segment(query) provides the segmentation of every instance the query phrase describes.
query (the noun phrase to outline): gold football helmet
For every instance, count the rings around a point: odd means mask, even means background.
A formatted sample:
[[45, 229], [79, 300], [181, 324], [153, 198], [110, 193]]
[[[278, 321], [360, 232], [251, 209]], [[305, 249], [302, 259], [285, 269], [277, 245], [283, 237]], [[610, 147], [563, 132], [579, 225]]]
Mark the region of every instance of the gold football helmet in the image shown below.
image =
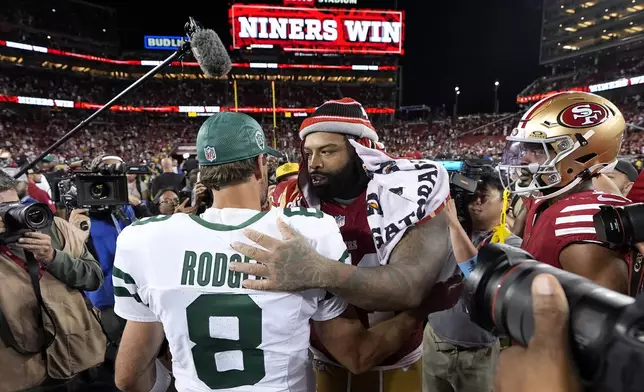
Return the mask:
[[581, 92], [566, 92], [552, 95], [542, 100], [529, 109], [508, 138], [502, 162], [499, 167], [505, 186], [515, 193], [541, 198], [550, 198], [564, 193], [608, 166], [615, 166], [626, 125], [623, 116], [617, 107], [605, 98], [594, 94]]

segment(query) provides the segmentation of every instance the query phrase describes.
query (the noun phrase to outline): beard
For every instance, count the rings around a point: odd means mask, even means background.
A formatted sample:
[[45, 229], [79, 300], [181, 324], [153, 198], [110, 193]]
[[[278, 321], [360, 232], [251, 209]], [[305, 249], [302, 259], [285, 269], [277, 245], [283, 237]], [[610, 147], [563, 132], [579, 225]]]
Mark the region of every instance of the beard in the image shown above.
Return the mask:
[[345, 200], [351, 199], [356, 197], [365, 190], [369, 179], [362, 167], [361, 162], [356, 158], [347, 163], [340, 171], [333, 173], [328, 173], [320, 171], [309, 172], [309, 177], [314, 177], [321, 183], [317, 184], [311, 181], [313, 193], [322, 200], [344, 199]]

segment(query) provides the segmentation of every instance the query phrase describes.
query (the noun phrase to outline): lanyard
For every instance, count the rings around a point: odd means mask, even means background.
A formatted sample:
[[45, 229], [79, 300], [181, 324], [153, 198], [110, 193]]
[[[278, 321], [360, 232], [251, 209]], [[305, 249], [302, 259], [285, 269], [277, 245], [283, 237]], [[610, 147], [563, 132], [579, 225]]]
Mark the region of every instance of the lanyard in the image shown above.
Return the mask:
[[507, 212], [509, 201], [510, 191], [506, 189], [503, 193], [503, 205], [501, 214], [500, 219], [500, 225], [493, 227], [493, 236], [491, 242], [504, 244], [507, 237], [510, 237], [512, 234], [507, 227]]
[[118, 220], [115, 216], [114, 214], [110, 214], [110, 215], [112, 219], [118, 234], [120, 235], [120, 234], [122, 230], [120, 226], [120, 222]]
[[[28, 271], [28, 268], [26, 263], [16, 255], [7, 247], [3, 245], [1, 246], [0, 247], [0, 252], [1, 252], [6, 256], [16, 263], [18, 265]], [[38, 267], [39, 265], [38, 272], [39, 278], [41, 278], [44, 273], [44, 269], [42, 264], [38, 261]]]

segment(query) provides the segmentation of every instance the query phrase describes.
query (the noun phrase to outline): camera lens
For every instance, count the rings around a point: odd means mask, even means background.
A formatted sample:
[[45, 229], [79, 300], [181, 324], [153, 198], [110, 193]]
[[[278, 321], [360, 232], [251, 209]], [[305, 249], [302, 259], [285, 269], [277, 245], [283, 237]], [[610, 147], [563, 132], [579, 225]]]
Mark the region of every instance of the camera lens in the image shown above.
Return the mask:
[[108, 198], [110, 194], [110, 190], [108, 185], [104, 183], [94, 183], [90, 185], [89, 190], [90, 196], [95, 199], [104, 199]]
[[531, 287], [533, 279], [540, 274], [547, 273], [556, 277], [564, 289], [570, 308], [570, 322], [572, 351], [584, 379], [591, 379], [601, 364], [602, 349], [605, 338], [613, 332], [616, 321], [624, 308], [634, 302], [632, 298], [608, 290], [582, 277], [534, 260], [527, 252], [504, 245], [492, 244], [481, 248], [478, 257], [478, 264], [467, 280], [465, 289], [468, 310], [473, 321], [487, 330], [507, 335], [526, 346], [534, 333]]
[[46, 216], [42, 210], [38, 209], [33, 209], [29, 211], [28, 211], [26, 217], [27, 215], [27, 220], [30, 224], [31, 225], [35, 225], [37, 226], [42, 224], [45, 222]]
[[53, 219], [53, 214], [51, 210], [44, 204], [39, 203], [28, 206], [21, 211], [21, 221], [23, 226], [32, 230], [36, 230], [43, 229], [47, 227], [52, 223]]
[[627, 233], [623, 224], [627, 223], [622, 216], [623, 209], [618, 209], [612, 206], [600, 206], [600, 212], [594, 215], [593, 220], [599, 241], [620, 245], [627, 243]]
[[644, 230], [637, 228], [644, 228], [644, 204], [634, 204], [618, 208], [611, 206], [600, 206], [600, 211], [592, 217], [598, 237], [600, 241], [618, 245], [625, 245], [632, 244], [644, 241]]
[[626, 232], [629, 239], [629, 243], [633, 244], [644, 241], [644, 204], [639, 203], [626, 206], [623, 209], [624, 220], [628, 222], [628, 225], [625, 224], [624, 231]]

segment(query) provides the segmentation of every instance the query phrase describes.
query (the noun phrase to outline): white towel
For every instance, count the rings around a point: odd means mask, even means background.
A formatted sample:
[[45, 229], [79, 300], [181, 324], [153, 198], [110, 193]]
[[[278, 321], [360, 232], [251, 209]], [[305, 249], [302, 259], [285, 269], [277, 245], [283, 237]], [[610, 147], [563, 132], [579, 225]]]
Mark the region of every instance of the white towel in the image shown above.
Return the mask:
[[430, 160], [418, 160], [396, 159], [390, 157], [382, 151], [366, 147], [352, 140], [350, 142], [363, 162], [367, 171], [372, 179], [368, 184], [367, 193], [368, 223], [374, 234], [374, 239], [379, 259], [381, 265], [386, 265], [393, 250], [403, 236], [407, 229], [422, 221], [430, 219], [442, 210], [450, 194], [448, 173], [443, 166]]

